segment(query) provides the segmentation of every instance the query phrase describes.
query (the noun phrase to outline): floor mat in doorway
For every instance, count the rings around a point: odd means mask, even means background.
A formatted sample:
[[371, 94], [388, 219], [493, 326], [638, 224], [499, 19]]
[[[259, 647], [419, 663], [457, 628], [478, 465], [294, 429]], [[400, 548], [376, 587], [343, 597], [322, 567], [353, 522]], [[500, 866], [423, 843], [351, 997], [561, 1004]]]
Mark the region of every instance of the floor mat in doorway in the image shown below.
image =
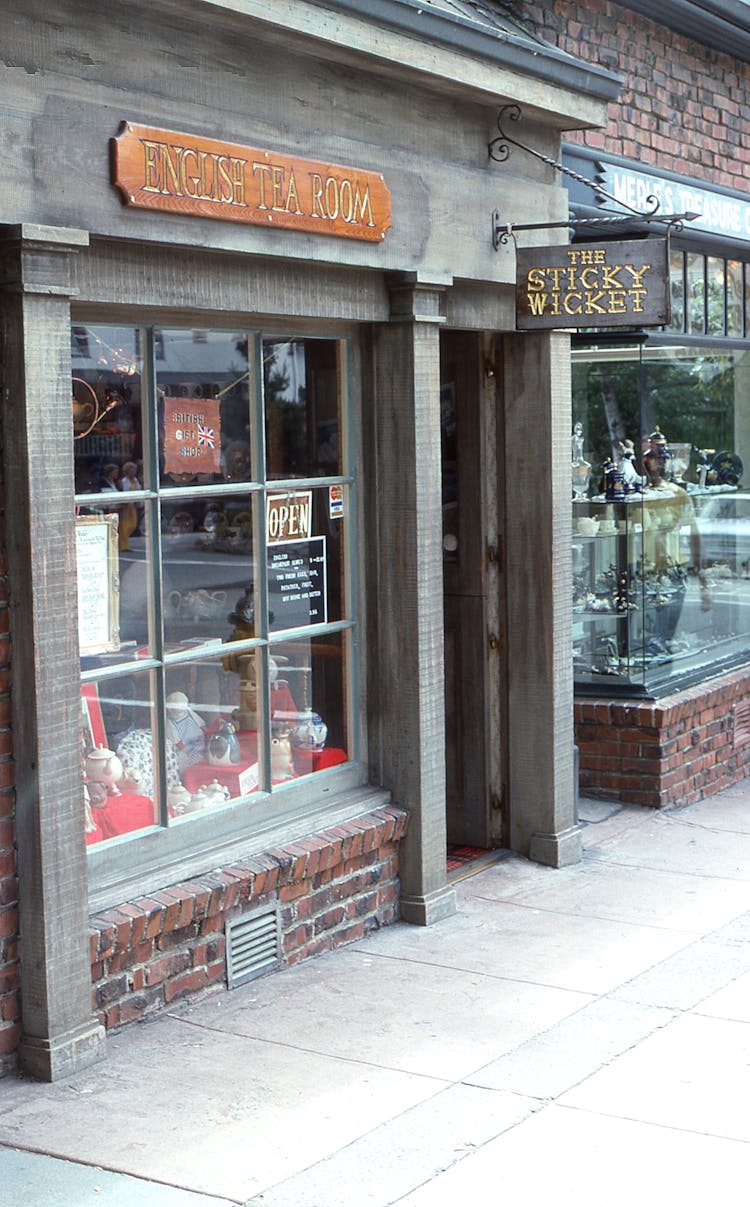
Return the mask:
[[498, 849], [490, 849], [458, 844], [449, 844], [447, 850], [447, 870], [449, 882], [462, 879], [477, 873], [489, 865], [494, 863], [507, 856], [509, 852]]
[[449, 873], [467, 864], [472, 862], [488, 853], [486, 849], [472, 846], [453, 844], [449, 844], [447, 850], [447, 870]]

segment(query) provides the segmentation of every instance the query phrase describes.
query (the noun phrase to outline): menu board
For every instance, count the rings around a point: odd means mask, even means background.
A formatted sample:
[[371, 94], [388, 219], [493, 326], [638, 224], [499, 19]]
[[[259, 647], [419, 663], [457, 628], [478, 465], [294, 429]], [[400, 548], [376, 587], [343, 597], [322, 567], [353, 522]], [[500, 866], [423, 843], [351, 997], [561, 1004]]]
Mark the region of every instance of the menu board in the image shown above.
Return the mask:
[[322, 536], [308, 540], [268, 546], [268, 561], [269, 626], [272, 632], [327, 622], [326, 553], [326, 538]]
[[76, 540], [79, 644], [81, 655], [118, 651], [120, 644], [119, 633], [118, 515], [76, 517]]

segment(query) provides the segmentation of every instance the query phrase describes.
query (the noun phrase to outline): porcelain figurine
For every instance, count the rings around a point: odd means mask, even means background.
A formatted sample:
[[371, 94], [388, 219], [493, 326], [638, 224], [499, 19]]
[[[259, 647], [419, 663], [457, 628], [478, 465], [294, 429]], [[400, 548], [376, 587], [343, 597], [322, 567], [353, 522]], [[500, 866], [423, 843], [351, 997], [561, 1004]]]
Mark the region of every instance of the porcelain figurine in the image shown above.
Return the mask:
[[208, 742], [208, 760], [212, 765], [221, 766], [229, 766], [238, 764], [241, 760], [240, 745], [235, 726], [229, 721], [221, 720]]
[[182, 692], [176, 691], [167, 696], [166, 703], [167, 721], [166, 725], [167, 735], [173, 742], [176, 751], [179, 771], [183, 773], [186, 768], [204, 759], [206, 748], [205, 730], [200, 717], [189, 705], [188, 697]]
[[617, 451], [619, 456], [617, 467], [622, 475], [626, 492], [631, 493], [640, 490], [642, 486], [642, 479], [635, 468], [635, 447], [632, 440], [617, 441]]
[[286, 735], [273, 738], [271, 744], [271, 770], [272, 780], [277, 781], [293, 778], [295, 774], [290, 737]]

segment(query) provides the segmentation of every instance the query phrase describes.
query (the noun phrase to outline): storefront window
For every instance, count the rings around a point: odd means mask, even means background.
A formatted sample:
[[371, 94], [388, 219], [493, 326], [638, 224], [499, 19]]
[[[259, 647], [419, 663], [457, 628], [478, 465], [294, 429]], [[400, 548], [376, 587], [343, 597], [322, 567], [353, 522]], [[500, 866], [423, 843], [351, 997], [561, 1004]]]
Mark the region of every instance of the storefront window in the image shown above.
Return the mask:
[[573, 352], [573, 415], [578, 427], [573, 438], [573, 478], [574, 660], [579, 690], [650, 694], [698, 680], [750, 657], [750, 351], [710, 342], [682, 343], [662, 335], [638, 339], [581, 343]]
[[353, 486], [341, 437], [345, 415], [345, 345], [334, 339], [268, 339], [243, 331], [76, 325], [72, 330], [74, 446], [84, 765], [88, 841], [91, 845], [158, 827], [184, 826], [196, 815], [242, 803], [257, 806], [295, 780], [351, 760], [352, 597], [348, 551]]

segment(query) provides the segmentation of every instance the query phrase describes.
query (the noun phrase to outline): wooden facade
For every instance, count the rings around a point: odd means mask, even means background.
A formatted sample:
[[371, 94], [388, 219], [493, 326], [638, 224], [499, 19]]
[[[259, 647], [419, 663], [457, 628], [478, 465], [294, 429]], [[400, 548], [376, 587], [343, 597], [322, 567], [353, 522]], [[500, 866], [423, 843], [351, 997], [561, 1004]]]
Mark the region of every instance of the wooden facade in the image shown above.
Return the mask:
[[[557, 157], [561, 131], [600, 125], [618, 84], [607, 72], [529, 44], [520, 34], [503, 41], [478, 28], [465, 32], [436, 9], [416, 39], [397, 0], [379, 26], [348, 4], [248, 0], [246, 4], [127, 0], [114, 12], [89, 0], [0, 0], [5, 41], [0, 259], [6, 560], [12, 649], [12, 755], [16, 781], [2, 792], [18, 853], [0, 900], [0, 992], [21, 993], [22, 1010], [2, 1012], [0, 1058], [46, 1080], [64, 1076], [104, 1054], [104, 1029], [139, 1016], [136, 918], [152, 917], [143, 902], [177, 884], [180, 902], [209, 870], [224, 868], [222, 905], [211, 904], [212, 922], [287, 884], [280, 852], [307, 842], [310, 866], [295, 865], [294, 882], [313, 892], [315, 836], [322, 833], [344, 868], [356, 833], [362, 867], [381, 870], [389, 888], [366, 908], [375, 925], [395, 918], [398, 881], [402, 919], [428, 925], [456, 909], [446, 870], [446, 750], [443, 504], [441, 497], [441, 348], [449, 338], [482, 439], [482, 480], [473, 482], [470, 555], [474, 622], [457, 630], [473, 654], [464, 664], [462, 724], [482, 731], [480, 825], [485, 846], [504, 845], [554, 867], [581, 856], [574, 806], [570, 622], [569, 473], [557, 453], [570, 432], [567, 337], [553, 333], [515, 334], [513, 247], [493, 251], [490, 216], [499, 203], [515, 221], [560, 220], [568, 198], [552, 170], [522, 156], [501, 167], [486, 154], [499, 103], [519, 101], [537, 147]], [[257, 326], [347, 339], [350, 351], [351, 437], [360, 474], [356, 605], [361, 634], [355, 706], [359, 727], [358, 756], [317, 791], [313, 777], [259, 824], [237, 814], [218, 832], [211, 819], [197, 818], [179, 847], [157, 833], [134, 854], [126, 842], [85, 853], [81, 792], [69, 340], [70, 324], [110, 320]], [[197, 146], [261, 147], [288, 162], [349, 165], [384, 182], [393, 207], [371, 238], [126, 206], [111, 176], [110, 143], [123, 124], [191, 134]], [[100, 983], [102, 942], [90, 944], [89, 926], [118, 935], [118, 967], [130, 968], [131, 998], [111, 1017], [101, 997], [91, 1001], [91, 967]], [[184, 976], [178, 992], [206, 989], [218, 981], [215, 955], [208, 978]], [[322, 948], [295, 932], [293, 959]], [[276, 879], [263, 879], [263, 852], [276, 852]], [[331, 944], [358, 936], [338, 922]]]

